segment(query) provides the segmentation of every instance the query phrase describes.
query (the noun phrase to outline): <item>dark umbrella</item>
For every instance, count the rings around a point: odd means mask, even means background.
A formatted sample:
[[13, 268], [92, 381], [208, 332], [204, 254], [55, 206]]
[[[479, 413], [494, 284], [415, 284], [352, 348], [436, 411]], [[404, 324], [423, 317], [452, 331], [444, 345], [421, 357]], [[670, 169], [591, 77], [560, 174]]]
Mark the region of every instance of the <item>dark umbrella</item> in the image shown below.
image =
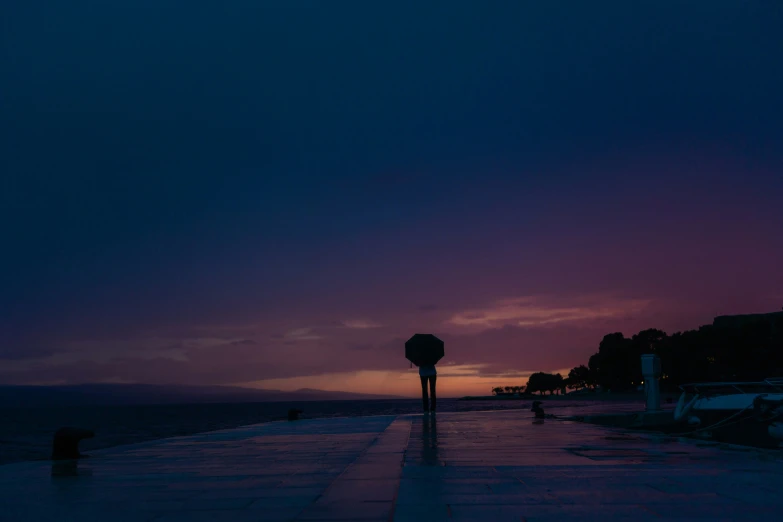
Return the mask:
[[444, 355], [444, 342], [438, 338], [431, 334], [414, 334], [405, 344], [405, 357], [417, 366], [428, 366], [436, 364]]

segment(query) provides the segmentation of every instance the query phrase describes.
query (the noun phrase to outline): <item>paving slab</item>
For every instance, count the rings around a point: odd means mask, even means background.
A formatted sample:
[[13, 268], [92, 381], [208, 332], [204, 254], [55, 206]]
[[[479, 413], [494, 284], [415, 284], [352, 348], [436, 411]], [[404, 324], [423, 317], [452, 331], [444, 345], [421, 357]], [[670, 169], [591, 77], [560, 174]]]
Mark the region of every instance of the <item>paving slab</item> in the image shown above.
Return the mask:
[[49, 520], [143, 522], [210, 521], [422, 521], [562, 521], [565, 516], [583, 521], [724, 520], [777, 519], [783, 510], [783, 459], [781, 452], [734, 447], [558, 420], [534, 421], [529, 412], [507, 411], [323, 419], [271, 423], [93, 451], [90, 458], [77, 461], [16, 463], [0, 466], [0, 522]]

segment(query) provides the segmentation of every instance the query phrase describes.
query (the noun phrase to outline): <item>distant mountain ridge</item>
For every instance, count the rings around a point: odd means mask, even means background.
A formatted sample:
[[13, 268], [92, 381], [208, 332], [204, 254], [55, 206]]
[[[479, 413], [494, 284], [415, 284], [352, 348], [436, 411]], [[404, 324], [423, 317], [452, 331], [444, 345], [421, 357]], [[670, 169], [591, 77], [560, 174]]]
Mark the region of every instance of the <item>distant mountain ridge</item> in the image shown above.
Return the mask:
[[91, 384], [44, 386], [20, 386], [0, 385], [0, 407], [69, 406], [92, 405], [138, 405], [204, 403], [259, 402], [395, 399], [403, 398], [398, 396], [329, 391], [306, 388], [290, 392], [283, 391], [225, 386], [192, 386], [133, 384], [112, 384], [96, 383]]

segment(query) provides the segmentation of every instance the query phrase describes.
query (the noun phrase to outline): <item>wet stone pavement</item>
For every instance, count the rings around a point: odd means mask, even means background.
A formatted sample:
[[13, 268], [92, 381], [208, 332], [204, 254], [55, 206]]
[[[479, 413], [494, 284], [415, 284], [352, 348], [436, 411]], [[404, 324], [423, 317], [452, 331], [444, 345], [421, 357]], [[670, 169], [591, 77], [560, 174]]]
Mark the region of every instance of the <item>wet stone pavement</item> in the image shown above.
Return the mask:
[[533, 421], [529, 412], [507, 411], [309, 420], [272, 423], [96, 451], [91, 458], [78, 461], [17, 463], [0, 466], [0, 521], [115, 521], [119, 522], [250, 521], [559, 521], [567, 517], [580, 521], [741, 520], [778, 520], [783, 510], [783, 455], [779, 452], [705, 444], [557, 420]]

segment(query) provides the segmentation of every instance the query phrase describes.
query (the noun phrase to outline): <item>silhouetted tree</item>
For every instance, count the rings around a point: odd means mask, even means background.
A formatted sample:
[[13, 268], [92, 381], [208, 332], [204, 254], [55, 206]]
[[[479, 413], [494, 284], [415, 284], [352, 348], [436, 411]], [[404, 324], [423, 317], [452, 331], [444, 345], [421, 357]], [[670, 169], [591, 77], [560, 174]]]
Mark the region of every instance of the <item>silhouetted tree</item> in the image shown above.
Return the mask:
[[542, 372], [536, 372], [531, 375], [528, 379], [526, 390], [530, 393], [535, 393], [537, 392], [542, 394], [545, 390], [546, 378], [546, 374]]
[[494, 395], [498, 395], [503, 393], [503, 388], [501, 387], [494, 387], [492, 390], [492, 394]]
[[656, 329], [648, 329], [639, 332], [639, 333], [631, 337], [631, 341], [639, 354], [653, 353], [657, 354], [659, 351], [662, 344], [667, 337], [667, 335], [664, 331]]
[[553, 387], [553, 391], [556, 390], [561, 394], [564, 394], [566, 385], [563, 376], [559, 373], [555, 373], [551, 378], [551, 386]]
[[590, 371], [585, 365], [580, 365], [570, 370], [567, 381], [568, 386], [577, 389], [582, 389], [591, 385], [592, 381]]
[[641, 373], [640, 356], [631, 339], [626, 339], [620, 332], [606, 335], [599, 345], [599, 352], [591, 357], [588, 365], [590, 371], [594, 374], [596, 383], [607, 389], [616, 390], [622, 390], [632, 388], [635, 382], [641, 382], [642, 378]]
[[542, 394], [547, 391], [551, 394], [556, 390], [561, 390], [564, 386], [564, 382], [563, 377], [559, 374], [552, 374], [541, 372], [536, 372], [529, 377], [528, 383], [526, 389], [530, 393], [538, 392]]

